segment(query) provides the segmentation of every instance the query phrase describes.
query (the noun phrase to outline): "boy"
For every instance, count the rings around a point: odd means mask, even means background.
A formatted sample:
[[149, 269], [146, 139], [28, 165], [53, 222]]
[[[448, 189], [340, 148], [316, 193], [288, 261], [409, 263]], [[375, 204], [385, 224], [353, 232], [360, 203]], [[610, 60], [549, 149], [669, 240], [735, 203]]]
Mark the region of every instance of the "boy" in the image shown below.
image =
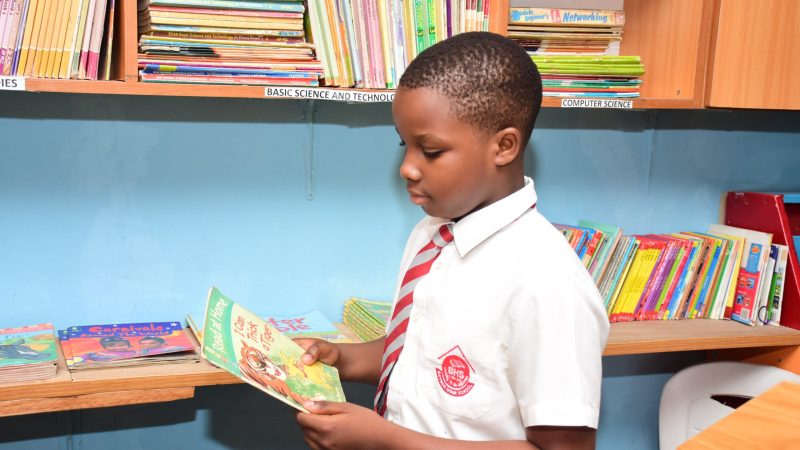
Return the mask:
[[302, 339], [297, 341], [305, 348], [304, 363], [319, 360], [337, 367], [343, 380], [378, 383], [375, 411], [347, 403], [309, 402], [307, 408], [314, 414], [297, 415], [307, 443], [314, 449], [474, 449], [594, 448], [599, 411], [602, 351], [608, 334], [608, 321], [595, 285], [562, 235], [537, 212], [533, 181], [524, 176], [522, 156], [541, 104], [541, 79], [530, 57], [513, 42], [496, 34], [476, 32], [457, 35], [425, 50], [409, 65], [400, 81], [393, 104], [393, 119], [406, 151], [400, 170], [412, 200], [428, 214], [413, 230], [405, 250], [393, 313], [385, 338], [362, 344], [336, 344]]

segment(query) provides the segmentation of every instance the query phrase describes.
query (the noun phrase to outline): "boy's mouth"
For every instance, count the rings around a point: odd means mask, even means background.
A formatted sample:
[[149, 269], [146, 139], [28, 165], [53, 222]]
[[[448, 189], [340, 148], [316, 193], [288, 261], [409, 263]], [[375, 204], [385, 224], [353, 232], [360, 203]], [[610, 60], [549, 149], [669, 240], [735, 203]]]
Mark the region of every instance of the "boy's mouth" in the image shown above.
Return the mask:
[[423, 194], [417, 192], [410, 189], [408, 189], [408, 191], [410, 198], [411, 202], [417, 205], [418, 205], [422, 204], [427, 197]]

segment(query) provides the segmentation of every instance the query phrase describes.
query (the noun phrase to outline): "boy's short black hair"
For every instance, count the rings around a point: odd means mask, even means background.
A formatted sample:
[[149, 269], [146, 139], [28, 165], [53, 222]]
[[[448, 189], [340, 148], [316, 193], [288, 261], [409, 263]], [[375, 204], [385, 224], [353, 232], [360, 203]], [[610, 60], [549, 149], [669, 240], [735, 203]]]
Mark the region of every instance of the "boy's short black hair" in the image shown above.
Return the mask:
[[508, 38], [490, 32], [468, 32], [453, 36], [421, 52], [407, 67], [399, 82], [399, 88], [430, 88], [438, 91], [450, 99], [452, 111], [459, 119], [474, 126], [487, 133], [494, 133], [509, 126], [517, 128], [521, 132], [524, 146], [528, 142], [541, 105], [542, 95], [541, 77], [536, 66], [523, 48]]

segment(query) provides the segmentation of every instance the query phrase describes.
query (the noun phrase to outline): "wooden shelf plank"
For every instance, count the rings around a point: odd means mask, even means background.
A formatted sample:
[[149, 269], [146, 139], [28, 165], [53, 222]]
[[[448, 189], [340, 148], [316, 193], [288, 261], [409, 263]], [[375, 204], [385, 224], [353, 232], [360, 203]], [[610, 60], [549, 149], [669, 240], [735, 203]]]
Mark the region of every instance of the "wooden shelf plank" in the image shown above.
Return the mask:
[[691, 320], [657, 321], [617, 323], [612, 324], [609, 339], [604, 352], [605, 356], [701, 350], [758, 347], [767, 347], [800, 345], [800, 330], [773, 326], [751, 327], [732, 321], [695, 319]]
[[48, 412], [116, 406], [148, 403], [165, 402], [193, 398], [194, 394], [194, 387], [181, 387], [177, 388], [134, 390], [49, 398], [36, 398], [0, 401], [0, 417]]
[[[26, 90], [32, 92], [45, 92], [87, 94], [105, 94], [128, 95], [210, 97], [231, 98], [264, 98], [264, 86], [189, 85], [113, 81], [57, 80], [28, 78], [26, 82]], [[661, 98], [634, 98], [633, 103], [633, 109], [691, 109], [696, 107], [693, 100]], [[546, 108], [561, 108], [561, 98], [548, 97], [543, 99], [542, 106]], [[367, 93], [386, 92], [378, 90], [342, 89], [348, 91], [358, 91]]]

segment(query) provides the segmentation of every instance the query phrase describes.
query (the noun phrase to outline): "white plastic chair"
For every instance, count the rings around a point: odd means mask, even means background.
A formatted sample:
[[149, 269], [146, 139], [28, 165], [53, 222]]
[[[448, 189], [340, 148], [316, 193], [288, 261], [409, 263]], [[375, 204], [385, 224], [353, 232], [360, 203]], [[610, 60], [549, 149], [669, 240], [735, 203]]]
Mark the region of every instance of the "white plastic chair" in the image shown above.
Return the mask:
[[721, 395], [755, 397], [784, 380], [800, 382], [800, 375], [776, 367], [738, 362], [712, 362], [689, 367], [673, 375], [663, 387], [659, 411], [659, 440], [660, 450], [673, 450], [686, 441], [717, 421], [734, 411], [732, 407], [726, 406], [711, 398], [712, 395]]

